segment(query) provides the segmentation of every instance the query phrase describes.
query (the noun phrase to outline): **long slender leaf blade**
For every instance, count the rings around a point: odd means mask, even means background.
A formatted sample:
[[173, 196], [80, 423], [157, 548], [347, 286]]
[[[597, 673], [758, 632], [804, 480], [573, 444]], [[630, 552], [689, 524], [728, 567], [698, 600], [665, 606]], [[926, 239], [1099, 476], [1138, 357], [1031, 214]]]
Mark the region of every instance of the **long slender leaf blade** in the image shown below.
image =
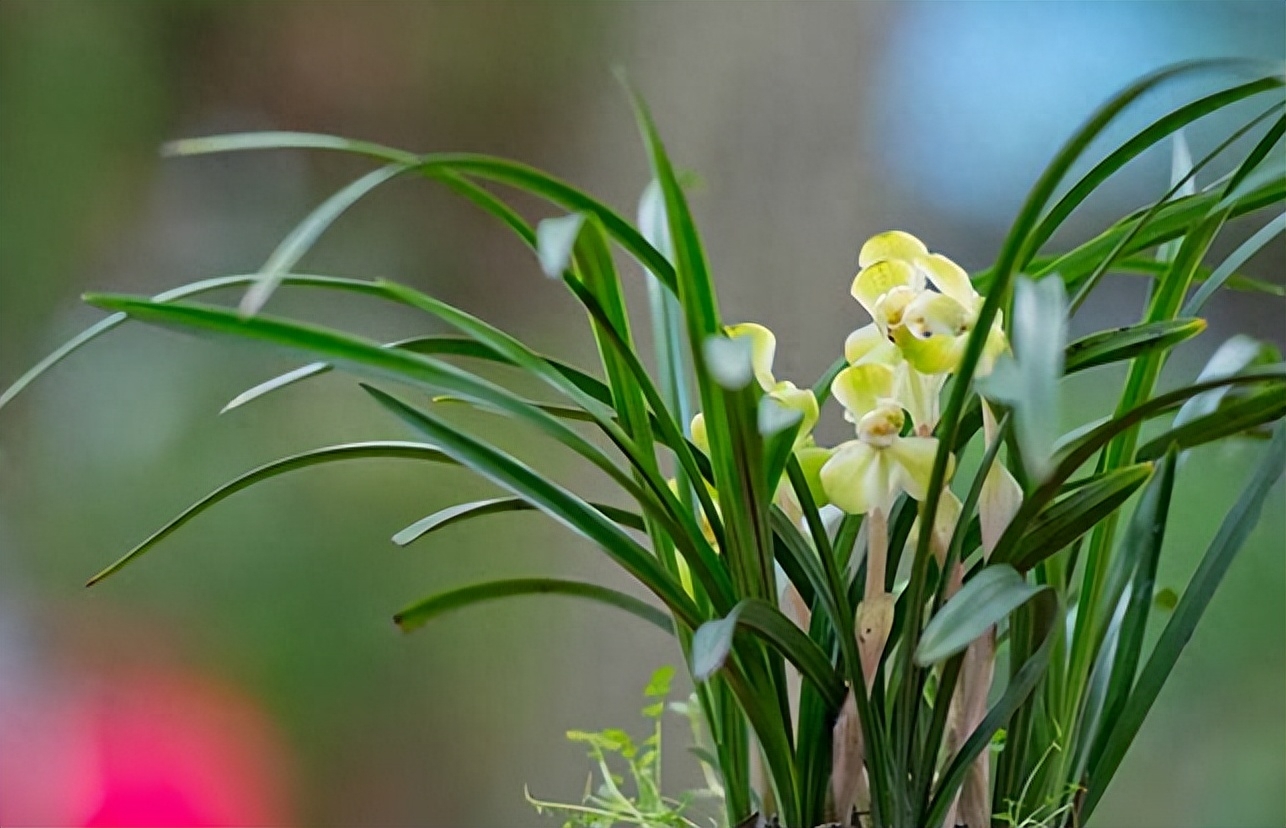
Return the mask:
[[1139, 324], [1091, 334], [1069, 343], [1066, 350], [1065, 374], [1070, 374], [1091, 368], [1131, 359], [1148, 352], [1168, 349], [1203, 332], [1207, 326], [1205, 320], [1197, 318], [1182, 318]]
[[1090, 768], [1087, 791], [1080, 810], [1081, 819], [1088, 820], [1100, 800], [1210, 601], [1232, 562], [1257, 523], [1267, 496], [1286, 468], [1286, 424], [1278, 424], [1270, 447], [1251, 480], [1225, 518], [1149, 657], [1117, 721], [1112, 723], [1112, 730], [1098, 763]]
[[394, 615], [394, 621], [403, 631], [410, 632], [445, 614], [482, 603], [517, 596], [542, 595], [560, 595], [582, 598], [623, 610], [669, 633], [674, 631], [673, 621], [666, 613], [650, 604], [632, 596], [596, 584], [549, 578], [524, 578], [493, 581], [471, 585], [439, 593], [407, 607]]
[[1151, 460], [1161, 456], [1171, 444], [1188, 449], [1230, 436], [1242, 433], [1286, 416], [1286, 388], [1271, 388], [1264, 391], [1230, 401], [1221, 405], [1212, 413], [1185, 423], [1162, 434], [1140, 447], [1135, 455], [1141, 460]]
[[1282, 213], [1270, 221], [1242, 244], [1219, 265], [1184, 306], [1182, 312], [1186, 316], [1194, 316], [1219, 288], [1225, 285], [1240, 268], [1286, 229], [1286, 213]]
[[1071, 544], [1107, 516], [1113, 513], [1141, 486], [1148, 480], [1152, 472], [1152, 463], [1141, 463], [1104, 473], [1091, 483], [1079, 487], [1051, 505], [1038, 516], [1026, 530], [1013, 560], [1014, 565], [1021, 571], [1029, 571], [1038, 563]]
[[[114, 313], [91, 326], [64, 343], [37, 363], [9, 386], [0, 395], [0, 408], [4, 407], [42, 375], [88, 344], [128, 321], [128, 314]], [[168, 302], [216, 291], [225, 288], [251, 284], [258, 278], [258, 274], [217, 277], [188, 284], [156, 295], [152, 301]], [[382, 297], [382, 292], [374, 282], [362, 280], [300, 274], [285, 276], [284, 284], [336, 289]]]
[[535, 505], [560, 523], [594, 543], [666, 604], [682, 622], [692, 628], [699, 626], [699, 611], [681, 587], [644, 548], [600, 512], [566, 489], [543, 478], [511, 456], [464, 434], [431, 414], [417, 409], [378, 389], [362, 386], [378, 403], [414, 429], [426, 435], [457, 461]]
[[407, 164], [390, 164], [370, 172], [338, 191], [320, 205], [292, 230], [273, 252], [260, 270], [259, 278], [250, 286], [240, 305], [243, 315], [253, 315], [258, 313], [282, 281], [285, 274], [291, 270], [326, 231], [342, 214], [378, 187], [411, 169]]
[[379, 458], [410, 459], [440, 463], [454, 464], [453, 460], [436, 446], [422, 443], [401, 441], [371, 441], [330, 446], [285, 457], [256, 468], [222, 485], [186, 509], [123, 556], [90, 579], [86, 586], [92, 586], [118, 571], [157, 545], [199, 515], [234, 494], [261, 482], [291, 471], [341, 460]]
[[[408, 545], [431, 533], [478, 517], [511, 512], [536, 510], [537, 506], [519, 497], [501, 497], [459, 504], [440, 510], [419, 520], [396, 533], [391, 540], [401, 547]], [[627, 528], [642, 531], [644, 527], [643, 519], [635, 513], [606, 504], [589, 503], [596, 509], [615, 522]]]
[[1011, 566], [999, 564], [985, 567], [972, 578], [942, 607], [925, 628], [915, 655], [916, 663], [923, 667], [937, 663], [960, 652], [994, 625], [1047, 587], [1030, 583]]
[[777, 609], [761, 599], [746, 598], [723, 618], [705, 622], [693, 636], [691, 658], [694, 677], [700, 681], [706, 680], [724, 665], [734, 646], [734, 636], [739, 629], [751, 631], [771, 645], [800, 670], [801, 674], [812, 683], [832, 709], [837, 709], [844, 701], [844, 684], [821, 649]]

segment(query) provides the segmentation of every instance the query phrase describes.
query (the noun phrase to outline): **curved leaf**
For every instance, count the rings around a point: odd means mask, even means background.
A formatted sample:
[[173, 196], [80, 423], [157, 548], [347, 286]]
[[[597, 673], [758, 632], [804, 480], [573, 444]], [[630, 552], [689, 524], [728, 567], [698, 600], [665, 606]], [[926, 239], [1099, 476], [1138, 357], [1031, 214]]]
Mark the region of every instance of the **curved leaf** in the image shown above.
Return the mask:
[[1140, 447], [1135, 455], [1141, 460], [1151, 460], [1162, 456], [1172, 443], [1183, 449], [1188, 449], [1247, 431], [1256, 427], [1279, 419], [1286, 415], [1286, 387], [1279, 387], [1224, 402], [1214, 412], [1185, 423], [1162, 434]]
[[927, 667], [961, 652], [994, 625], [1008, 616], [1012, 611], [1049, 587], [1030, 583], [1012, 567], [1003, 563], [985, 567], [965, 583], [961, 589], [946, 602], [925, 628], [915, 655], [915, 662], [922, 667]]
[[845, 685], [819, 647], [802, 631], [779, 611], [766, 602], [755, 598], [747, 598], [737, 604], [726, 617], [702, 624], [693, 635], [691, 651], [693, 677], [700, 682], [706, 680], [723, 666], [732, 649], [736, 631], [743, 629], [754, 633], [769, 644], [800, 670], [834, 710], [844, 702]]
[[[502, 497], [459, 504], [438, 511], [408, 526], [394, 535], [391, 541], [400, 546], [406, 546], [432, 532], [477, 517], [508, 512], [536, 510], [538, 507], [519, 497]], [[635, 513], [605, 504], [589, 503], [596, 509], [615, 522], [627, 528], [643, 531], [644, 526], [642, 518]]]
[[1152, 472], [1152, 463], [1141, 463], [1098, 475], [1093, 481], [1080, 486], [1042, 511], [1025, 531], [1011, 562], [1020, 570], [1026, 572], [1040, 562], [1069, 545], [1108, 515], [1115, 511], [1141, 486], [1148, 480]]
[[116, 572], [152, 548], [201, 513], [234, 494], [260, 482], [290, 471], [340, 460], [378, 458], [412, 459], [451, 464], [456, 462], [435, 446], [421, 443], [398, 441], [372, 441], [331, 446], [286, 457], [261, 466], [221, 486], [185, 510], [119, 559], [89, 580], [86, 586], [92, 586]]
[[394, 622], [404, 631], [409, 632], [444, 614], [472, 605], [503, 598], [528, 595], [562, 595], [583, 598], [618, 608], [650, 623], [668, 633], [674, 633], [673, 622], [667, 614], [648, 603], [634, 597], [596, 584], [548, 578], [526, 578], [494, 581], [471, 585], [439, 593], [405, 608], [394, 616]]
[[[33, 366], [0, 394], [1, 409], [39, 377], [81, 348], [129, 320], [126, 313], [114, 313], [73, 337]], [[223, 288], [251, 284], [258, 278], [258, 274], [217, 277], [192, 283], [153, 296], [154, 302], [169, 302], [218, 290]], [[383, 292], [376, 283], [363, 280], [299, 274], [285, 276], [282, 284], [340, 289], [383, 298]]]
[[417, 409], [380, 390], [363, 385], [364, 389], [381, 405], [410, 426], [441, 445], [443, 451], [475, 472], [522, 497], [562, 524], [593, 542], [659, 598], [688, 627], [695, 629], [700, 623], [700, 612], [679, 584], [648, 551], [600, 512], [566, 489], [545, 479], [511, 456], [462, 433], [431, 414]]
[[320, 237], [343, 213], [379, 186], [409, 171], [412, 167], [396, 162], [370, 172], [335, 193], [312, 212], [279, 244], [262, 267], [258, 277], [247, 291], [240, 305], [241, 312], [246, 315], [254, 315], [260, 311], [285, 276], [315, 244]]
[[1155, 645], [1117, 720], [1112, 723], [1111, 732], [1097, 762], [1090, 768], [1086, 793], [1080, 808], [1080, 820], [1088, 820], [1100, 800], [1210, 601], [1236, 555], [1257, 524], [1265, 499], [1286, 468], [1286, 423], [1276, 426], [1273, 441], [1251, 480], [1225, 518]]
[[1198, 318], [1182, 318], [1148, 323], [1142, 323], [1087, 335], [1068, 344], [1066, 351], [1065, 374], [1070, 374], [1098, 366], [1131, 359], [1141, 354], [1156, 350], [1165, 350], [1199, 334], [1207, 328], [1205, 320]]
[[[384, 347], [399, 348], [420, 354], [462, 356], [511, 365], [504, 357], [482, 343], [470, 338], [452, 334], [446, 335], [439, 334], [413, 337], [388, 343]], [[325, 362], [314, 362], [269, 379], [241, 393], [224, 406], [221, 413], [227, 412], [294, 384], [333, 370], [333, 366]], [[604, 404], [611, 405], [611, 392], [601, 380], [577, 368], [549, 357], [541, 357], [545, 362], [583, 392]]]

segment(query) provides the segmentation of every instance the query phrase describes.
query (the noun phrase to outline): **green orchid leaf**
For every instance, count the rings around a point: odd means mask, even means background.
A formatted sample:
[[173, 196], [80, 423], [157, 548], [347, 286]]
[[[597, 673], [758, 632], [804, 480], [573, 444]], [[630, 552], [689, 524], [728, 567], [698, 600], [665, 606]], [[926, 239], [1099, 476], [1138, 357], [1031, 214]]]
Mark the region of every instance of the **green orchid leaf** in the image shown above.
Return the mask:
[[1279, 423], [1275, 430], [1273, 441], [1250, 481], [1224, 520], [1163, 630], [1130, 693], [1095, 764], [1089, 769], [1088, 784], [1080, 812], [1083, 819], [1089, 819], [1104, 793], [1210, 601], [1232, 562], [1257, 523], [1265, 500], [1286, 467], [1286, 423]]
[[1142, 354], [1157, 350], [1164, 351], [1203, 332], [1206, 328], [1206, 320], [1193, 318], [1181, 318], [1149, 323], [1145, 323], [1094, 333], [1076, 340], [1068, 344], [1065, 356], [1065, 374], [1070, 374], [1091, 368], [1132, 359]]
[[704, 623], [693, 636], [691, 654], [693, 676], [699, 681], [706, 681], [725, 664], [733, 649], [735, 633], [741, 630], [751, 632], [771, 645], [800, 670], [801, 674], [812, 683], [829, 705], [836, 709], [843, 703], [845, 690], [843, 683], [826, 656], [815, 643], [779, 611], [766, 602], [748, 597], [739, 603], [726, 617]]
[[566, 527], [590, 540], [663, 601], [679, 620], [692, 629], [699, 625], [700, 612], [679, 584], [648, 551], [600, 512], [566, 489], [542, 477], [512, 457], [465, 434], [431, 414], [417, 409], [375, 388], [362, 386], [380, 405], [439, 445], [445, 453], [482, 476], [522, 497]]
[[589, 583], [548, 578], [525, 578], [492, 581], [441, 592], [407, 607], [394, 615], [394, 621], [404, 632], [412, 631], [449, 612], [487, 602], [509, 597], [535, 595], [561, 595], [582, 598], [623, 610], [647, 622], [668, 633], [673, 633], [673, 621], [666, 613], [643, 601], [615, 590]]
[[985, 567], [966, 582], [960, 590], [946, 602], [925, 628], [915, 655], [916, 663], [921, 666], [936, 664], [962, 651], [994, 625], [1006, 618], [1017, 608], [1049, 588], [1041, 585], [1030, 583], [1010, 565], [998, 564]]
[[1053, 503], [1036, 517], [1027, 528], [1012, 561], [1014, 566], [1024, 572], [1072, 543], [1108, 515], [1113, 513], [1140, 487], [1148, 480], [1152, 472], [1152, 463], [1141, 463], [1102, 474], [1092, 482], [1080, 486]]
[[[536, 510], [536, 506], [520, 497], [500, 497], [455, 505], [438, 511], [419, 520], [396, 533], [391, 540], [396, 544], [404, 547], [435, 531], [482, 516], [511, 512]], [[593, 507], [614, 522], [624, 527], [640, 531], [644, 530], [644, 521], [640, 516], [627, 510], [600, 503], [589, 503]]]
[[1163, 455], [1172, 443], [1182, 449], [1188, 449], [1248, 431], [1286, 416], [1286, 387], [1277, 387], [1230, 400], [1225, 399], [1214, 412], [1186, 422], [1178, 427], [1169, 430], [1141, 446], [1135, 454], [1139, 460], [1153, 460]]
[[456, 462], [435, 446], [422, 443], [395, 441], [374, 441], [336, 445], [309, 451], [283, 458], [261, 466], [226, 483], [192, 505], [116, 561], [90, 579], [87, 585], [92, 586], [118, 571], [154, 547], [203, 512], [236, 493], [261, 482], [291, 471], [341, 460], [382, 458], [409, 459], [451, 464]]

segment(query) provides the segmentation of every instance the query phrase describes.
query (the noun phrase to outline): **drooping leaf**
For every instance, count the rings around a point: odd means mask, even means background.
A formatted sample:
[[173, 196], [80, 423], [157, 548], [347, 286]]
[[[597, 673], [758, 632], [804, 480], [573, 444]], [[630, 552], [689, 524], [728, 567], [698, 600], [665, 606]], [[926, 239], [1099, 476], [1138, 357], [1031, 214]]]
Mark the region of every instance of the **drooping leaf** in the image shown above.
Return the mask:
[[826, 656], [805, 634], [778, 610], [760, 599], [748, 598], [740, 602], [726, 617], [707, 622], [697, 629], [692, 641], [691, 656], [693, 677], [699, 681], [705, 681], [723, 666], [732, 651], [735, 634], [740, 628], [751, 632], [763, 639], [799, 669], [802, 675], [811, 682], [827, 702], [837, 709], [844, 700], [844, 684]]
[[1195, 315], [1219, 288], [1229, 281], [1236, 272], [1240, 268], [1286, 229], [1286, 212], [1278, 215], [1243, 243], [1218, 266], [1183, 307], [1182, 313], [1186, 316]]
[[620, 609], [650, 623], [668, 633], [673, 633], [673, 622], [666, 613], [641, 600], [615, 590], [589, 583], [548, 578], [524, 578], [484, 582], [442, 592], [407, 607], [394, 615], [394, 621], [403, 631], [410, 632], [449, 612], [489, 601], [516, 596], [535, 595], [562, 595], [583, 598]]
[[925, 628], [915, 655], [916, 663], [923, 667], [935, 664], [960, 652], [992, 626], [1004, 619], [1015, 609], [1049, 587], [1030, 583], [1012, 567], [1004, 564], [994, 564], [985, 567], [973, 577], [942, 607]]
[[1205, 320], [1197, 318], [1181, 318], [1150, 323], [1143, 323], [1087, 335], [1068, 344], [1065, 359], [1065, 374], [1070, 374], [1102, 365], [1128, 360], [1153, 350], [1165, 350], [1199, 334], [1207, 328]]
[[[536, 506], [519, 497], [501, 497], [459, 504], [440, 510], [419, 520], [396, 533], [391, 540], [399, 546], [406, 546], [434, 531], [481, 516], [510, 512], [536, 510]], [[645, 527], [642, 518], [637, 514], [605, 504], [589, 503], [596, 509], [615, 522], [625, 527], [641, 531]]]
[[[128, 321], [129, 317], [124, 313], [114, 313], [76, 335], [37, 363], [0, 394], [0, 409], [6, 405], [39, 377], [86, 345]], [[373, 281], [301, 274], [284, 276], [283, 284], [326, 288], [380, 297], [383, 293]], [[152, 301], [169, 302], [231, 287], [251, 284], [258, 278], [258, 274], [217, 277], [192, 283], [156, 295]]]
[[1252, 478], [1224, 520], [1156, 643], [1125, 704], [1120, 716], [1112, 725], [1111, 732], [1097, 763], [1089, 771], [1088, 785], [1080, 810], [1080, 819], [1088, 820], [1104, 793], [1210, 601], [1236, 555], [1257, 523], [1266, 497], [1286, 468], [1286, 424], [1278, 424], [1272, 443]]
[[465, 434], [427, 412], [421, 411], [375, 388], [362, 386], [377, 402], [404, 422], [441, 446], [442, 450], [458, 462], [530, 502], [560, 523], [593, 542], [662, 601], [684, 624], [695, 629], [699, 624], [700, 612], [679, 584], [650, 553], [600, 512], [566, 489], [542, 477], [512, 457]]
[[1141, 486], [1147, 481], [1152, 472], [1152, 463], [1141, 463], [1104, 473], [1091, 483], [1080, 486], [1045, 509], [1027, 528], [1011, 563], [1021, 571], [1028, 571], [1041, 561], [1068, 546], [1108, 515], [1114, 512]]
[[152, 548], [203, 512], [230, 496], [260, 482], [294, 470], [340, 460], [378, 458], [396, 458], [454, 464], [453, 460], [435, 446], [422, 443], [399, 441], [375, 441], [337, 445], [313, 450], [286, 457], [261, 466], [226, 483], [189, 507], [123, 556], [89, 580], [88, 585], [92, 586], [118, 571]]
[[247, 291], [240, 305], [241, 312], [246, 315], [253, 315], [259, 312], [285, 276], [315, 244], [324, 232], [347, 210], [379, 186], [412, 169], [406, 164], [394, 163], [368, 173], [340, 190], [320, 205], [283, 240], [260, 269], [259, 276]]
[[1286, 415], [1286, 388], [1271, 388], [1263, 391], [1224, 402], [1213, 412], [1187, 422], [1160, 435], [1139, 448], [1135, 456], [1142, 460], [1151, 460], [1160, 457], [1171, 444], [1188, 449], [1241, 433], [1280, 419]]

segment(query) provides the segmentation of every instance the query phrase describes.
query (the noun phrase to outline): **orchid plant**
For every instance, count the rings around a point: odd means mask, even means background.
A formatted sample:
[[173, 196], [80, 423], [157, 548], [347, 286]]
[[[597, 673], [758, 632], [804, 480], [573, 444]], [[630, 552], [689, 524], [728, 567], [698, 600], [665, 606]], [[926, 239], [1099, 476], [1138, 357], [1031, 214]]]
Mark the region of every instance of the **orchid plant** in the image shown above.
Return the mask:
[[[649, 601], [589, 582], [552, 578], [494, 580], [433, 594], [394, 616], [407, 631], [449, 611], [505, 597], [550, 593], [607, 603], [672, 635], [691, 675], [724, 824], [812, 828], [827, 822], [876, 828], [1085, 824], [1097, 805], [1286, 461], [1286, 370], [1272, 346], [1235, 338], [1194, 382], [1160, 381], [1170, 351], [1203, 331], [1202, 305], [1221, 288], [1282, 295], [1282, 289], [1238, 274], [1239, 267], [1286, 227], [1280, 212], [1224, 261], [1207, 265], [1212, 243], [1232, 219], [1281, 207], [1286, 191], [1281, 142], [1286, 123], [1281, 67], [1206, 60], [1152, 73], [1107, 102], [1066, 143], [1034, 186], [991, 267], [971, 274], [909, 233], [885, 231], [864, 242], [851, 288], [855, 326], [833, 368], [811, 385], [797, 385], [774, 374], [775, 336], [760, 324], [725, 324], [688, 200], [644, 104], [634, 104], [653, 173], [633, 224], [599, 200], [546, 173], [512, 161], [471, 154], [417, 154], [319, 134], [257, 133], [182, 140], [168, 148], [175, 156], [282, 147], [350, 152], [382, 164], [323, 203], [283, 242], [259, 272], [193, 283], [153, 298], [94, 294], [85, 301], [113, 313], [31, 370], [0, 397], [0, 406], [68, 354], [128, 320], [281, 347], [316, 360], [240, 394], [233, 409], [335, 368], [372, 382], [421, 390], [506, 418], [565, 447], [605, 474], [632, 508], [590, 501], [441, 415], [434, 405], [364, 383], [373, 403], [401, 421], [417, 440], [345, 443], [275, 460], [216, 489], [92, 579], [94, 584], [132, 562], [210, 506], [258, 482], [307, 466], [354, 458], [391, 457], [470, 468], [506, 494], [436, 512], [395, 535], [405, 545], [463, 521], [516, 510], [539, 510], [592, 543], [638, 581]], [[602, 361], [598, 375], [542, 354], [470, 313], [395, 282], [298, 274], [294, 265], [346, 208], [396, 176], [421, 176], [451, 189], [509, 229], [583, 306]], [[1172, 610], [1152, 601], [1174, 483], [1184, 452], [1221, 439], [1266, 439], [1273, 441]], [[1070, 251], [1047, 253], [1049, 239], [1090, 195], [1149, 147], [1182, 142], [1186, 125], [1248, 101], [1261, 108], [1195, 164], [1179, 151], [1171, 188]], [[361, 294], [416, 309], [455, 331], [384, 343], [260, 312], [279, 286]], [[1108, 273], [1148, 279], [1151, 293], [1138, 323], [1067, 341], [1067, 321]], [[1069, 433], [1059, 433], [1061, 378], [1118, 362], [1129, 370], [1113, 411]], [[1172, 110], [1104, 154], [1094, 156], [1124, 112], [1153, 89], [1195, 79], [1219, 79], [1219, 88]], [[646, 810], [614, 787], [591, 802], [599, 825], [631, 812], [638, 824], [684, 824], [682, 799], [666, 797], [648, 780]], [[657, 373], [645, 369], [620, 280], [646, 279]], [[510, 365], [549, 388], [555, 401], [532, 400], [472, 371], [470, 361]], [[559, 212], [533, 225], [487, 184], [540, 197]], [[837, 446], [819, 444], [814, 427], [832, 399], [853, 431]], [[194, 302], [199, 294], [248, 287], [239, 309]], [[628, 742], [587, 739], [599, 760]], [[617, 268], [618, 249], [638, 266]]]

